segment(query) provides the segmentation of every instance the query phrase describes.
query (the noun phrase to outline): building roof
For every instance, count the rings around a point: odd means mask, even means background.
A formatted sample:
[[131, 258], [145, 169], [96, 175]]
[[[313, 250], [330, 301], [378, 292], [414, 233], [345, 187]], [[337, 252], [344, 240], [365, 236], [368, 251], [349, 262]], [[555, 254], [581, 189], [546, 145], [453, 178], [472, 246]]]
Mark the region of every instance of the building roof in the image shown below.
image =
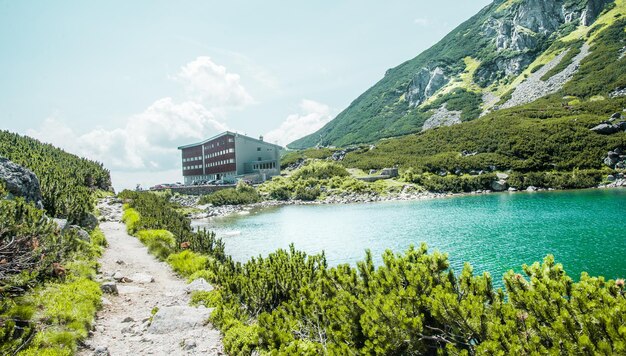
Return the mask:
[[258, 139], [247, 136], [234, 132], [228, 131], [224, 132], [199, 142], [178, 147], [179, 150], [186, 149], [184, 148], [189, 148], [202, 145], [208, 142], [226, 135], [241, 136], [254, 141], [265, 144], [269, 145], [274, 146], [280, 149], [284, 149], [282, 146], [274, 144]]

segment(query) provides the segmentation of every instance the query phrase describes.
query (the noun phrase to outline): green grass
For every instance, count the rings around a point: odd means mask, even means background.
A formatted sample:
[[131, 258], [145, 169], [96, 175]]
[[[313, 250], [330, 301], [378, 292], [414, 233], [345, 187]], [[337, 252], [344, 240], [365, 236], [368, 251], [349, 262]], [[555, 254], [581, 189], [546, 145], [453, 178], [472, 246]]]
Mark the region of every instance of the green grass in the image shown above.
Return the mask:
[[139, 212], [132, 208], [126, 206], [123, 213], [122, 217], [122, 221], [126, 224], [126, 229], [128, 233], [132, 235], [136, 233], [138, 229], [138, 224], [141, 218]]
[[176, 245], [176, 240], [171, 232], [164, 230], [139, 230], [136, 235], [142, 243], [148, 247], [149, 252], [156, 256], [158, 259], [164, 260], [175, 251]]
[[208, 257], [198, 254], [188, 250], [186, 250], [179, 253], [173, 254], [167, 258], [167, 262], [171, 265], [175, 272], [176, 272], [182, 276], [187, 276], [191, 275], [196, 272], [203, 270], [207, 267]]

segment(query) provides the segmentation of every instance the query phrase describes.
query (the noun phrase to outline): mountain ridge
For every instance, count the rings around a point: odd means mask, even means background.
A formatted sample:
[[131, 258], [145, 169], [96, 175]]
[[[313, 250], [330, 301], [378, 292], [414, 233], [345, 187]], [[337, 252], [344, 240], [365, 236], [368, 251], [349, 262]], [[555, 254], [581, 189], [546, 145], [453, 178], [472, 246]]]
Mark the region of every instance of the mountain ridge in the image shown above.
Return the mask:
[[[357, 98], [333, 120], [316, 132], [288, 144], [289, 148], [298, 149], [319, 146], [341, 146], [374, 142], [382, 138], [401, 136], [422, 131], [423, 127], [429, 128], [469, 121], [494, 110], [525, 104], [518, 99], [529, 97], [518, 93], [515, 100], [511, 101], [516, 89], [530, 77], [537, 83], [543, 83], [552, 78], [552, 82], [557, 82], [555, 75], [568, 70], [558, 82], [541, 89], [542, 94], [533, 100], [558, 91], [571, 79], [586, 56], [585, 44], [590, 45], [607, 26], [626, 12], [624, 0], [561, 0], [546, 2], [535, 0], [494, 1], [448, 34], [440, 41], [414, 58], [388, 70], [383, 78]], [[453, 114], [443, 114], [443, 121], [427, 122], [435, 114], [447, 110]], [[559, 57], [558, 63], [549, 63]], [[536, 72], [542, 75], [538, 79]]]

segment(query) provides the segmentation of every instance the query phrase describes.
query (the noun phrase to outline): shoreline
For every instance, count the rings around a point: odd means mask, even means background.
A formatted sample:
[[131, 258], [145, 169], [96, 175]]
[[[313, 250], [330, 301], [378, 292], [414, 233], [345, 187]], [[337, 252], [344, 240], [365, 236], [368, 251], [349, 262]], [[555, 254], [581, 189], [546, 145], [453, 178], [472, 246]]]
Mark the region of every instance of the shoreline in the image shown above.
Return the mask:
[[608, 184], [602, 184], [595, 187], [575, 189], [538, 188], [527, 190], [516, 190], [494, 191], [489, 190], [457, 193], [445, 192], [446, 193], [428, 192], [395, 193], [386, 195], [379, 195], [375, 193], [360, 194], [358, 193], [346, 193], [328, 196], [323, 200], [306, 201], [300, 200], [289, 200], [285, 201], [271, 200], [265, 200], [257, 203], [241, 205], [232, 205], [216, 206], [192, 204], [186, 207], [203, 210], [202, 212], [192, 213], [188, 217], [193, 221], [201, 221], [207, 219], [232, 217], [232, 216], [249, 214], [251, 211], [262, 210], [270, 208], [286, 206], [321, 205], [337, 205], [413, 201], [473, 196], [501, 193], [527, 193], [555, 191], [578, 191], [596, 189], [613, 189], [626, 188], [626, 179], [622, 179]]

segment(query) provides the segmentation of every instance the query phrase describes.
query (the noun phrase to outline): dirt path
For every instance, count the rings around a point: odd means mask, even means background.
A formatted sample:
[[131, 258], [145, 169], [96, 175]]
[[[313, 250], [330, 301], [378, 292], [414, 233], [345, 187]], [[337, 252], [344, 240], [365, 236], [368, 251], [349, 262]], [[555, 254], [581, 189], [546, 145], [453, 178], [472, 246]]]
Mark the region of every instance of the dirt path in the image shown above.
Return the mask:
[[[116, 284], [119, 294], [103, 294], [103, 309], [98, 312], [95, 328], [84, 349], [79, 351], [78, 355], [222, 355], [220, 333], [205, 321], [212, 310], [203, 307], [197, 308], [188, 306], [190, 297], [186, 290], [187, 284], [173, 273], [169, 266], [153, 257], [137, 238], [127, 235], [124, 223], [118, 222], [121, 215], [121, 204], [109, 199], [99, 203], [100, 210], [108, 221], [100, 223], [100, 227], [107, 239], [109, 246], [100, 260], [102, 279], [119, 280]], [[155, 306], [159, 311], [150, 319]]]

